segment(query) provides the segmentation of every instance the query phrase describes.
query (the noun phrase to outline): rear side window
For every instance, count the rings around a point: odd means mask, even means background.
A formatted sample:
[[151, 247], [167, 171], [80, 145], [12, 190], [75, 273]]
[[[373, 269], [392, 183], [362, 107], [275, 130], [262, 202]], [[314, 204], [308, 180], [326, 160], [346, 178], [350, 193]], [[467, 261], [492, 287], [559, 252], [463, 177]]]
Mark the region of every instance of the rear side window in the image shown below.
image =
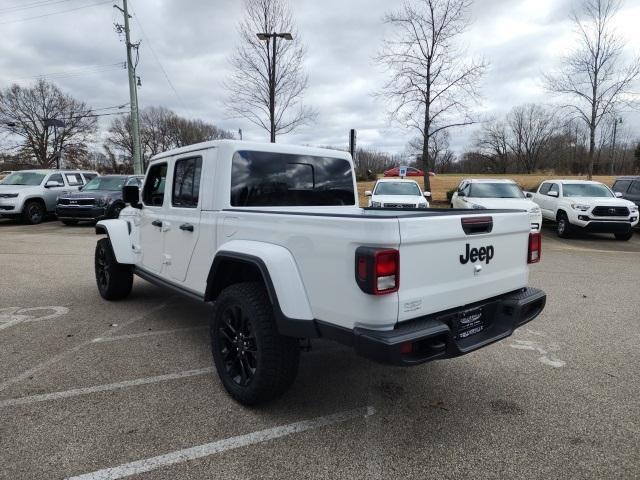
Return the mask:
[[539, 194], [544, 194], [546, 195], [548, 193], [551, 186], [551, 184], [549, 183], [543, 183], [539, 190]]
[[182, 159], [176, 161], [174, 170], [173, 185], [172, 206], [183, 208], [193, 208], [197, 207], [198, 203], [202, 161], [201, 157]]
[[162, 206], [164, 201], [164, 197], [165, 183], [167, 171], [167, 163], [157, 164], [150, 167], [144, 187], [142, 198], [145, 205], [154, 206]]
[[232, 164], [231, 187], [231, 205], [237, 207], [276, 206], [320, 206], [355, 205], [355, 198], [351, 165], [347, 160], [328, 157], [309, 156], [266, 152], [240, 151], [234, 154]]
[[65, 177], [69, 186], [78, 186], [83, 185], [83, 181], [81, 175], [78, 173], [67, 173], [66, 172]]

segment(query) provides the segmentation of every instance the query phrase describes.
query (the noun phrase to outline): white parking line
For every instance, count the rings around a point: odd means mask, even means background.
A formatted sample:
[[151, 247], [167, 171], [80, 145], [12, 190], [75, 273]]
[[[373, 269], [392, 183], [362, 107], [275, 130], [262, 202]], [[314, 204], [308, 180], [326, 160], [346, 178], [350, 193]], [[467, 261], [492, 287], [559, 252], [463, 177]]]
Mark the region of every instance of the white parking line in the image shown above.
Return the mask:
[[77, 476], [67, 478], [67, 480], [112, 480], [151, 471], [159, 468], [182, 463], [209, 456], [226, 451], [264, 442], [309, 430], [315, 429], [361, 417], [369, 417], [375, 413], [374, 407], [368, 406], [317, 418], [284, 425], [193, 447], [138, 461]]
[[109, 391], [137, 386], [150, 384], [208, 374], [214, 371], [212, 367], [185, 371], [176, 373], [138, 379], [108, 384], [56, 392], [9, 399], [0, 401], [0, 408], [11, 406], [22, 405], [55, 400], [101, 392]]
[[[0, 383], [0, 392], [5, 390], [10, 386], [25, 379], [57, 362], [62, 359], [71, 354], [74, 353], [87, 345], [91, 344], [91, 340], [90, 340], [77, 345], [68, 350], [62, 352], [12, 378]], [[117, 327], [113, 327], [102, 333], [112, 333], [136, 322], [164, 308], [169, 304], [171, 299], [161, 304], [151, 308], [144, 313], [135, 317], [128, 321], [124, 322]]]
[[153, 336], [170, 334], [174, 333], [189, 332], [208, 329], [208, 326], [198, 326], [200, 327], [182, 328], [172, 329], [166, 330], [150, 331], [133, 334], [123, 335], [119, 336], [115, 336], [99, 337], [92, 340], [91, 343], [100, 343], [109, 342], [132, 339]]
[[[48, 320], [60, 317], [68, 313], [69, 309], [63, 306], [46, 306], [42, 307], [29, 307], [25, 308], [19, 307], [8, 307], [0, 309], [0, 330], [8, 328], [19, 323], [37, 322], [38, 321]], [[40, 317], [39, 313], [46, 313]]]

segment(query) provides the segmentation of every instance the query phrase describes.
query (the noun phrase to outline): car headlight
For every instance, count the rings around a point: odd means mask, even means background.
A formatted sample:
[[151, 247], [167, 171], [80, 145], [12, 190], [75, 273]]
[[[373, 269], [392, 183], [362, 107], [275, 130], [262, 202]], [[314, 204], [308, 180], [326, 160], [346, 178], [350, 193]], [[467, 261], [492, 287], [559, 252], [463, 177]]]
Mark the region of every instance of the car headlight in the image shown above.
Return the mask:
[[584, 212], [588, 211], [590, 208], [590, 206], [589, 205], [579, 204], [571, 204], [571, 206], [574, 210], [578, 210]]
[[371, 207], [374, 208], [381, 208], [382, 204], [381, 202], [373, 201], [371, 203]]
[[529, 213], [533, 214], [537, 214], [541, 213], [541, 211], [540, 207], [532, 207], [529, 211]]
[[17, 193], [3, 193], [5, 194], [0, 194], [0, 198], [16, 198], [20, 195]]
[[427, 203], [419, 203], [418, 206], [418, 208], [422, 208], [424, 209], [428, 208]]
[[638, 213], [639, 211], [639, 207], [637, 206], [631, 206], [629, 209], [631, 213]]
[[98, 207], [102, 207], [107, 206], [110, 202], [111, 199], [108, 197], [100, 197], [96, 199], [96, 204]]

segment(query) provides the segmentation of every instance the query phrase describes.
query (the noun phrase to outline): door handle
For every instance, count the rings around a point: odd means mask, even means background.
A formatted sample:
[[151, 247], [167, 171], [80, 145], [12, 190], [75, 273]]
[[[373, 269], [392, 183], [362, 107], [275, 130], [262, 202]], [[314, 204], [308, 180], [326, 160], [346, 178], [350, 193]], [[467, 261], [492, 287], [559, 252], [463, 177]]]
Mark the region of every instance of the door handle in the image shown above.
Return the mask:
[[184, 231], [194, 232], [194, 227], [192, 224], [184, 223], [186, 224], [182, 224], [179, 228]]
[[156, 227], [162, 228], [163, 224], [163, 222], [159, 220], [153, 220], [151, 224]]

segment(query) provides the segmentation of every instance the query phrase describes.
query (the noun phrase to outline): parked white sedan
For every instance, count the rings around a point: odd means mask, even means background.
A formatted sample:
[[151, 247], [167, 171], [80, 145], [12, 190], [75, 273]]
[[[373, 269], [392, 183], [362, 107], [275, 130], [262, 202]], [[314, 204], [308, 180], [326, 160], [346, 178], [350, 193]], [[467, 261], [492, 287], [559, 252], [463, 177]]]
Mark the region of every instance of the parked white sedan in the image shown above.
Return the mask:
[[469, 209], [509, 209], [526, 210], [530, 216], [532, 230], [539, 231], [542, 224], [542, 213], [540, 207], [532, 201], [528, 199], [515, 181], [507, 179], [465, 179], [459, 185], [451, 200], [450, 208]]
[[429, 208], [429, 203], [425, 198], [431, 196], [430, 192], [423, 192], [417, 182], [407, 179], [399, 179], [385, 178], [377, 181], [374, 187], [373, 191], [366, 191], [364, 196], [369, 197], [369, 207], [378, 208]]

